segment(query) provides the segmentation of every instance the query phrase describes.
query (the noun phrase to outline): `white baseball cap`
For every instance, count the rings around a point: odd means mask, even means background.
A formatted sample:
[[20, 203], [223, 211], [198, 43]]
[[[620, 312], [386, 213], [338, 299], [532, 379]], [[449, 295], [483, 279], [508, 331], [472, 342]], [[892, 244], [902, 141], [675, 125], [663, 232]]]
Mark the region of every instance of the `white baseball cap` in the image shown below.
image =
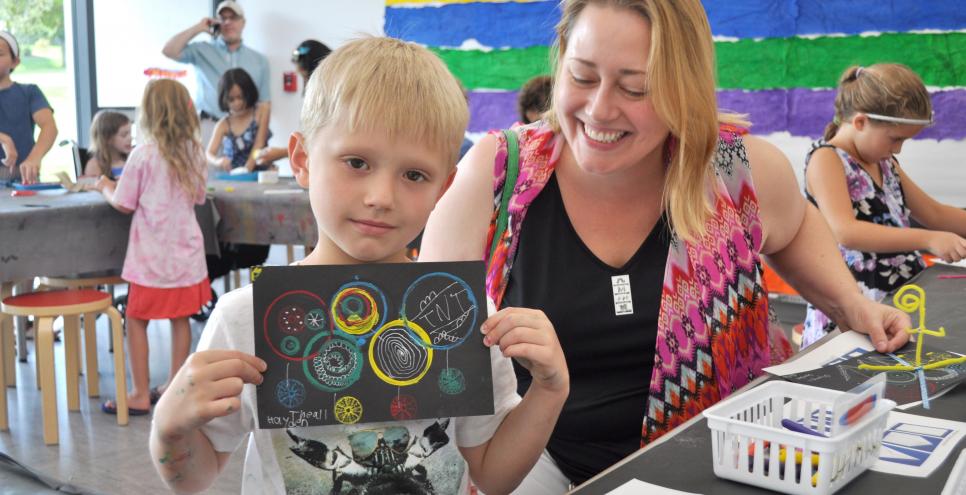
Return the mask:
[[243, 9], [237, 2], [230, 0], [226, 0], [219, 3], [215, 11], [216, 15], [220, 13], [223, 9], [227, 9], [231, 10], [240, 17], [245, 17]]
[[14, 59], [19, 58], [19, 47], [18, 43], [16, 39], [10, 32], [6, 31], [0, 31], [0, 38], [6, 41], [10, 47]]

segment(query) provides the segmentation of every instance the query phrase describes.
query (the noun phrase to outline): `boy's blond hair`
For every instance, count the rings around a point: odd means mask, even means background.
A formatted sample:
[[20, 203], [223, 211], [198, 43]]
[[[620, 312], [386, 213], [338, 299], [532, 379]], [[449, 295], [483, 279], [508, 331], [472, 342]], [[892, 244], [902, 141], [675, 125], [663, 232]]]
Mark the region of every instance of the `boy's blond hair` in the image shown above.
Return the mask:
[[441, 60], [424, 47], [390, 38], [369, 37], [351, 41], [331, 53], [313, 72], [307, 85], [301, 113], [301, 130], [306, 140], [311, 140], [318, 130], [328, 125], [339, 124], [350, 133], [362, 130], [387, 132], [390, 139], [411, 139], [439, 150], [452, 166], [456, 164], [469, 117], [467, 105], [459, 84]]

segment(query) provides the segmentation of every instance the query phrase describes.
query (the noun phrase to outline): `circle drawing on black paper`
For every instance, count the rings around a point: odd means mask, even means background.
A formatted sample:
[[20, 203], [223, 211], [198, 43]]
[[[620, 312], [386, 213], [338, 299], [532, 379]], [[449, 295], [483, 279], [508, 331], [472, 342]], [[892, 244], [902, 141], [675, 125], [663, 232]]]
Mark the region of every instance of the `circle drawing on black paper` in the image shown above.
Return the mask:
[[337, 392], [350, 386], [358, 380], [362, 372], [364, 360], [362, 353], [354, 341], [337, 331], [333, 336], [327, 332], [318, 334], [309, 342], [304, 351], [306, 355], [311, 354], [315, 356], [310, 360], [303, 361], [303, 370], [312, 385], [321, 390], [329, 392]]
[[441, 371], [438, 381], [439, 388], [444, 394], [451, 395], [457, 395], [465, 391], [466, 386], [464, 374], [458, 368], [446, 368]]
[[305, 316], [304, 319], [306, 329], [313, 332], [322, 331], [325, 327], [327, 318], [325, 311], [319, 308], [311, 309]]
[[337, 291], [330, 304], [332, 319], [336, 328], [352, 335], [365, 335], [382, 326], [386, 320], [387, 306], [386, 299], [382, 291], [371, 283], [355, 281], [343, 285]]
[[290, 409], [296, 408], [303, 403], [306, 395], [305, 390], [305, 386], [299, 381], [291, 378], [280, 381], [276, 387], [276, 393], [279, 403]]
[[[401, 386], [412, 385], [420, 381], [432, 366], [433, 350], [429, 344], [429, 336], [418, 325], [411, 323], [409, 331], [403, 327], [402, 320], [397, 319], [386, 324], [376, 332], [369, 345], [369, 361], [375, 374], [382, 380], [392, 385]], [[415, 341], [412, 335], [419, 339], [419, 344]]]
[[289, 335], [284, 337], [281, 341], [281, 348], [282, 352], [289, 356], [293, 356], [299, 353], [301, 349], [301, 343], [299, 339], [294, 336]]
[[344, 396], [337, 400], [334, 409], [335, 417], [340, 423], [347, 424], [353, 424], [357, 422], [361, 419], [363, 410], [362, 404], [357, 398], [350, 396]]
[[[448, 273], [436, 272], [421, 276], [408, 287], [404, 295], [400, 314], [405, 327], [411, 332], [416, 325], [424, 330], [429, 337], [428, 346], [439, 350], [451, 349], [463, 343], [476, 326], [478, 311], [475, 295], [467, 283], [460, 278]], [[413, 339], [419, 342], [419, 337], [414, 334]]]
[[315, 355], [305, 352], [307, 343], [320, 332], [327, 328], [331, 330], [331, 325], [327, 318], [323, 318], [319, 330], [306, 331], [310, 324], [320, 323], [314, 316], [320, 314], [324, 316], [327, 314], [327, 303], [314, 293], [304, 290], [292, 290], [284, 293], [275, 298], [268, 306], [263, 316], [263, 338], [273, 352], [284, 360], [297, 362], [314, 359]]
[[417, 414], [417, 404], [416, 399], [409, 395], [398, 395], [393, 398], [390, 404], [390, 413], [393, 418], [401, 421], [414, 419]]

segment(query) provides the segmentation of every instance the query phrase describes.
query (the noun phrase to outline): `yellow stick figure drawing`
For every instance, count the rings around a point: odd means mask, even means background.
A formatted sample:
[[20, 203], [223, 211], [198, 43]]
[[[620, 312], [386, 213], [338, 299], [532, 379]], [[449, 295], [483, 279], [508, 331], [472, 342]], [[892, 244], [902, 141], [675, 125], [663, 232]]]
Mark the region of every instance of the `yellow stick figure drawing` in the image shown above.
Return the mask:
[[926, 294], [922, 288], [914, 284], [909, 284], [902, 287], [895, 295], [893, 300], [897, 308], [907, 313], [918, 312], [918, 327], [906, 330], [913, 335], [917, 335], [915, 362], [911, 366], [899, 364], [889, 366], [861, 364], [858, 369], [877, 371], [914, 371], [918, 369], [929, 370], [966, 362], [966, 356], [947, 359], [924, 365], [922, 363], [922, 349], [925, 335], [940, 337], [945, 337], [945, 330], [942, 326], [937, 330], [926, 329]]

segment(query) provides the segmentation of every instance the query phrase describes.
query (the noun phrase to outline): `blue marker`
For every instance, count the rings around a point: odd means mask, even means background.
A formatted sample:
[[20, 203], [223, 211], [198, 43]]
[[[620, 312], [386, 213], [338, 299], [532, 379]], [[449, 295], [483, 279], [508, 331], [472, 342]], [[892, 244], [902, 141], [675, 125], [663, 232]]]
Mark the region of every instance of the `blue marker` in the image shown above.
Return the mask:
[[783, 419], [781, 422], [782, 426], [789, 430], [801, 433], [808, 434], [824, 438], [828, 437], [824, 434], [811, 429], [795, 421], [788, 419]]

